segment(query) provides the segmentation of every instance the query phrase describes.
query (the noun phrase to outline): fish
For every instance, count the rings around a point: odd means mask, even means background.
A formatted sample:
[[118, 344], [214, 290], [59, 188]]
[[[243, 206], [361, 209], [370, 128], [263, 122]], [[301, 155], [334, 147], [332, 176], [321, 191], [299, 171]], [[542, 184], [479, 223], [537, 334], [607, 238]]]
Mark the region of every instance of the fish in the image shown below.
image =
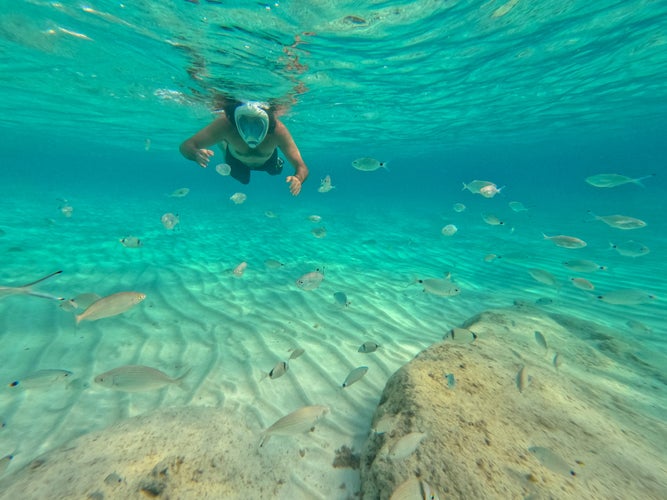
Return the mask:
[[528, 449], [538, 460], [542, 465], [554, 472], [568, 476], [576, 476], [575, 472], [565, 460], [548, 448], [537, 446], [530, 446]]
[[574, 277], [570, 278], [570, 280], [575, 287], [584, 290], [589, 291], [594, 290], [595, 287], [593, 283], [588, 280], [584, 278], [578, 277]]
[[563, 362], [563, 356], [558, 353], [556, 353], [553, 358], [552, 362], [557, 371], [562, 364]]
[[327, 231], [325, 227], [316, 227], [318, 228], [314, 228], [311, 230], [311, 234], [315, 237], [319, 239], [325, 238], [327, 234]]
[[330, 413], [329, 407], [322, 405], [314, 405], [310, 406], [304, 406], [280, 418], [269, 427], [262, 432], [261, 438], [259, 446], [261, 447], [268, 442], [271, 436], [276, 435], [290, 436], [312, 430], [317, 422], [326, 415]]
[[384, 413], [376, 422], [371, 430], [377, 434], [383, 434], [392, 431], [396, 426], [397, 422], [399, 418], [399, 415], [387, 413]]
[[522, 202], [516, 201], [510, 201], [508, 204], [509, 206], [513, 211], [519, 213], [517, 212], [527, 211], [528, 209], [524, 206]]
[[516, 385], [521, 393], [527, 388], [533, 378], [529, 376], [524, 364], [519, 370], [516, 376]]
[[268, 210], [264, 212], [264, 215], [268, 218], [274, 219], [279, 217], [278, 216], [278, 215], [272, 211]]
[[454, 389], [456, 385], [456, 379], [453, 373], [448, 373], [444, 375], [445, 380], [446, 378], [448, 388], [450, 389]]
[[455, 296], [460, 294], [460, 289], [456, 284], [451, 281], [451, 275], [448, 274], [445, 279], [429, 278], [431, 279], [418, 279], [417, 282], [423, 286], [423, 292], [439, 296], [448, 297]]
[[360, 380], [368, 371], [368, 366], [361, 366], [352, 370], [348, 375], [345, 380], [342, 384], [342, 388], [345, 388]]
[[310, 221], [316, 223], [320, 222], [322, 219], [322, 217], [318, 215], [310, 215], [306, 218]]
[[231, 166], [226, 163], [222, 163], [217, 165], [216, 165], [215, 169], [218, 174], [222, 176], [229, 176], [231, 172]]
[[331, 179], [330, 175], [326, 175], [325, 178], [321, 179], [321, 182], [319, 187], [318, 188], [318, 192], [322, 193], [326, 193], [330, 191], [336, 187], [331, 184]]
[[180, 188], [175, 190], [168, 196], [172, 197], [181, 198], [186, 196], [189, 194], [190, 190], [189, 188]]
[[474, 342], [478, 338], [477, 334], [466, 328], [454, 327], [447, 332], [443, 338], [445, 340], [449, 343], [464, 344], [468, 344]]
[[598, 299], [610, 304], [619, 305], [636, 305], [646, 303], [655, 300], [656, 296], [654, 295], [639, 289], [619, 289], [621, 290], [616, 290], [597, 296]]
[[370, 341], [366, 341], [358, 348], [358, 352], [363, 353], [371, 353], [376, 351], [380, 346], [380, 345], [374, 342]]
[[303, 275], [296, 280], [297, 287], [303, 290], [309, 291], [318, 288], [324, 279], [324, 274], [317, 268], [316, 271], [310, 272]]
[[119, 240], [122, 245], [127, 248], [137, 248], [142, 246], [142, 243], [140, 239], [136, 237], [132, 236], [129, 236], [122, 238]]
[[482, 188], [490, 186], [496, 186], [494, 182], [478, 180], [474, 180], [467, 184], [464, 181], [462, 190], [468, 190], [474, 194], [479, 194]]
[[495, 184], [491, 184], [483, 187], [479, 189], [479, 194], [486, 198], [493, 198], [496, 194], [500, 193], [503, 188], [504, 190], [504, 187], [498, 188]]
[[183, 388], [183, 383], [186, 376], [190, 373], [190, 369], [186, 370], [182, 375], [176, 378], [172, 378], [158, 369], [142, 365], [125, 365], [113, 369], [96, 376], [94, 382], [106, 388], [123, 392], [139, 392], [157, 390], [173, 384]]
[[65, 300], [61, 302], [60, 307], [65, 310], [69, 311], [77, 309], [85, 309], [91, 305], [94, 302], [102, 298], [102, 297], [97, 294], [93, 293], [82, 293], [71, 299]]
[[415, 477], [405, 481], [396, 487], [389, 498], [389, 500], [440, 500], [438, 493], [436, 491], [430, 484], [423, 480]]
[[448, 224], [441, 229], [441, 233], [445, 236], [451, 236], [455, 234], [458, 230], [458, 228], [453, 224]]
[[288, 371], [289, 367], [288, 363], [284, 361], [280, 361], [267, 373], [264, 374], [260, 380], [260, 381], [267, 377], [267, 376], [272, 379], [276, 379], [281, 377]]
[[488, 213], [482, 213], [482, 218], [484, 221], [486, 223], [493, 226], [502, 225], [504, 225], [504, 221], [500, 220], [496, 215]]
[[77, 325], [82, 321], [92, 321], [117, 315], [126, 311], [144, 300], [147, 296], [143, 293], [130, 291], [131, 292], [119, 292], [102, 298], [92, 303], [80, 314], [75, 316]]
[[265, 266], [270, 269], [277, 269], [283, 267], [284, 265], [283, 263], [277, 260], [273, 259], [266, 259], [264, 262]]
[[60, 209], [61, 213], [67, 218], [71, 217], [73, 213], [73, 207], [67, 204], [60, 207]]
[[491, 262], [497, 259], [503, 258], [502, 257], [502, 256], [495, 254], [491, 253], [484, 256], [483, 260], [485, 261], [483, 262]]
[[649, 327], [641, 322], [637, 320], [629, 319], [626, 324], [632, 331], [636, 333], [649, 334], [653, 332], [652, 328]]
[[547, 235], [543, 233], [544, 239], [547, 239], [554, 243], [557, 246], [570, 249], [575, 249], [582, 248], [587, 246], [586, 242], [576, 237], [564, 235], [547, 236]]
[[455, 203], [452, 208], [455, 212], [460, 213], [466, 210], [466, 206], [462, 203]]
[[650, 253], [650, 249], [645, 245], [639, 242], [633, 240], [629, 240], [618, 244], [610, 243], [610, 247], [615, 250], [621, 255], [627, 257], [637, 257], [645, 255]]
[[416, 432], [412, 432], [403, 436], [392, 445], [389, 450], [388, 457], [393, 460], [401, 460], [410, 456], [417, 448], [421, 442], [427, 435], [426, 433]]
[[623, 230], [630, 230], [640, 228], [647, 226], [647, 223], [639, 219], [628, 216], [614, 214], [616, 215], [599, 216], [589, 211], [588, 213], [592, 215], [596, 220], [599, 220], [612, 227]]
[[164, 214], [161, 218], [162, 225], [166, 228], [164, 229], [172, 230], [179, 224], [180, 220], [178, 215], [169, 212]]
[[239, 192], [232, 194], [229, 199], [235, 204], [241, 204], [245, 202], [247, 198], [247, 195], [243, 193]]
[[585, 182], [595, 187], [602, 188], [611, 188], [630, 183], [643, 187], [645, 186], [640, 182], [656, 175], [652, 174], [634, 179], [620, 174], [596, 174], [586, 178]]
[[299, 357], [305, 353], [305, 350], [301, 348], [297, 348], [293, 349], [289, 358], [290, 361]]
[[58, 275], [62, 273], [62, 270], [59, 270], [29, 283], [15, 287], [5, 286], [0, 286], [0, 299], [13, 295], [27, 295], [59, 301], [65, 300], [64, 298], [45, 293], [39, 292], [32, 290], [32, 286], [42, 282], [50, 278]]
[[545, 284], [549, 286], [555, 286], [555, 287], [559, 286], [558, 282], [554, 275], [547, 271], [540, 269], [532, 268], [528, 270], [529, 274], [537, 281], [541, 283]]
[[535, 339], [538, 345], [542, 347], [546, 350], [548, 349], [548, 345], [546, 340], [543, 334], [539, 331], [535, 331], [534, 334]]
[[335, 292], [333, 295], [335, 302], [340, 305], [346, 307], [348, 307], [351, 303], [344, 292]]
[[382, 162], [373, 158], [369, 157], [364, 157], [356, 159], [352, 162], [352, 166], [356, 169], [362, 171], [366, 171], [368, 172], [377, 170], [381, 168], [388, 170], [386, 162]]
[[72, 379], [73, 372], [61, 369], [41, 369], [9, 383], [9, 387], [18, 387], [26, 389], [48, 387], [56, 383]]
[[240, 277], [243, 275], [247, 267], [247, 262], [243, 261], [244, 262], [239, 263], [233, 270], [232, 272], [235, 276]]
[[535, 304], [540, 305], [550, 305], [554, 303], [553, 299], [545, 297], [541, 297], [535, 301]]
[[575, 260], [564, 261], [562, 264], [566, 267], [574, 271], [579, 272], [593, 272], [601, 270], [607, 270], [608, 268], [600, 265], [593, 261], [589, 260], [579, 260], [575, 259]]

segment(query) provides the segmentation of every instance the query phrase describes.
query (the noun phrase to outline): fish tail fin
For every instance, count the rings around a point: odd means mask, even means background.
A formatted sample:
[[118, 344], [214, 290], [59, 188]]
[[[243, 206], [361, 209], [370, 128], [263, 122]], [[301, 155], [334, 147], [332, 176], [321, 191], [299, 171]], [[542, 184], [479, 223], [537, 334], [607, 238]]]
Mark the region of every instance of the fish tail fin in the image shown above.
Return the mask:
[[387, 171], [389, 172], [390, 170], [388, 167], [388, 162], [382, 162], [381, 161], [380, 166], [383, 168]]
[[642, 181], [653, 177], [657, 174], [654, 173], [649, 175], [640, 177], [632, 180], [631, 182], [643, 188], [645, 188], [644, 183], [643, 185]]
[[77, 325], [82, 321], [83, 317], [83, 312], [82, 314], [76, 315], [75, 316], [76, 325]]
[[184, 379], [189, 375], [192, 370], [192, 367], [189, 367], [184, 373], [174, 380], [174, 382], [180, 389], [187, 390]]
[[21, 286], [21, 287], [18, 288], [27, 288], [50, 278], [57, 275], [62, 273], [63, 271], [62, 270], [58, 270], [58, 271], [52, 273], [37, 280]]
[[261, 433], [259, 445], [260, 448], [264, 446], [269, 440], [271, 436], [271, 434], [270, 434], [265, 431]]
[[467, 188], [468, 190], [468, 186], [465, 182], [461, 183], [463, 184], [462, 191], [466, 190]]

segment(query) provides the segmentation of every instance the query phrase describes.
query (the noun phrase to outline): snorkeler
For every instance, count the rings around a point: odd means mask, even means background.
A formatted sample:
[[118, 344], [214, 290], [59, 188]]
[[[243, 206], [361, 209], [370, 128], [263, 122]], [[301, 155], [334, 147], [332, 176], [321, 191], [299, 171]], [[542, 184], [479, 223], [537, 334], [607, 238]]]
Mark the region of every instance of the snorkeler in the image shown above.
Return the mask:
[[300, 194], [302, 184], [307, 179], [309, 171], [287, 127], [276, 117], [276, 108], [265, 103], [252, 101], [244, 102], [225, 99], [223, 107], [224, 112], [210, 124], [180, 144], [180, 152], [185, 158], [194, 161], [205, 169], [215, 152], [207, 148], [218, 143], [225, 155], [225, 160], [230, 168], [230, 175], [243, 184], [249, 184], [251, 170], [265, 171], [271, 175], [281, 175], [283, 162], [278, 156], [278, 147], [295, 169], [295, 174], [285, 177], [293, 196]]

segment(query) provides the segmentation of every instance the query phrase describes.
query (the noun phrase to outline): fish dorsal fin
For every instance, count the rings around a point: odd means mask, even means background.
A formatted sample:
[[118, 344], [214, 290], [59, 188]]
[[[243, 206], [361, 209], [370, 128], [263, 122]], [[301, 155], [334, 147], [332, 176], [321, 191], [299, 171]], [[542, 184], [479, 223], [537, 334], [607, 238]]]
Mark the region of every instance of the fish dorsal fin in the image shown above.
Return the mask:
[[52, 277], [62, 273], [62, 270], [60, 270], [55, 272], [27, 284], [25, 284], [17, 288], [27, 288], [46, 280]]

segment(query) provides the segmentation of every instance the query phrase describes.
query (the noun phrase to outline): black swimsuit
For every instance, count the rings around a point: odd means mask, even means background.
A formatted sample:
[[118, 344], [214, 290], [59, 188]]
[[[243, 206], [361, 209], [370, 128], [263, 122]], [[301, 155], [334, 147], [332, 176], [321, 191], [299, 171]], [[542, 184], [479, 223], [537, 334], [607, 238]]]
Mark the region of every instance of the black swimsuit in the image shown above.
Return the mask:
[[250, 180], [250, 170], [265, 171], [271, 175], [278, 175], [282, 173], [283, 161], [279, 156], [276, 148], [270, 158], [262, 165], [258, 167], [249, 167], [231, 153], [228, 146], [227, 147], [225, 153], [226, 162], [231, 168], [230, 175], [243, 184], [248, 184]]

